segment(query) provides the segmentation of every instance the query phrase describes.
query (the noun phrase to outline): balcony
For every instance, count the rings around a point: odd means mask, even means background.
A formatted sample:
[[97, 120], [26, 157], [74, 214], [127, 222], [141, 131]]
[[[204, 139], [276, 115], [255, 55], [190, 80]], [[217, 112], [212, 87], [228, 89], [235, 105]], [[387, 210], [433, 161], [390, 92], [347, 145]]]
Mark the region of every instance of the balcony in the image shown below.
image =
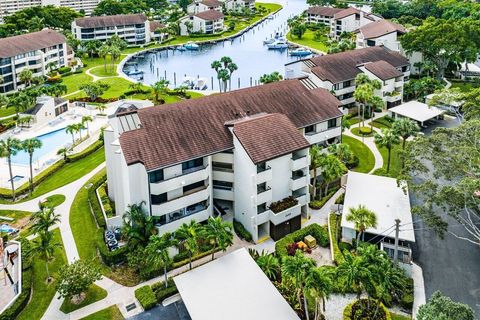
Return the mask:
[[394, 102], [400, 100], [401, 100], [402, 96], [400, 92], [395, 90], [391, 92], [386, 92], [385, 95], [385, 100], [388, 102]]
[[342, 88], [340, 89], [334, 89], [334, 93], [336, 96], [341, 95], [348, 93], [354, 92], [355, 91], [355, 87], [354, 85], [350, 85], [352, 86]]
[[225, 181], [230, 182], [234, 182], [234, 174], [232, 169], [228, 169], [216, 167], [212, 167], [213, 171], [212, 172], [213, 180]]
[[318, 132], [307, 133], [305, 137], [310, 144], [315, 144], [320, 143], [327, 140], [338, 137], [341, 135], [341, 127], [340, 126]]
[[271, 202], [272, 198], [272, 191], [270, 187], [262, 188], [257, 187], [257, 201], [256, 203], [257, 205], [269, 202]]
[[264, 167], [266, 168], [259, 169], [257, 166], [257, 170], [256, 183], [258, 184], [263, 183], [272, 179], [272, 171], [270, 167], [268, 166]]
[[229, 190], [225, 189], [221, 189], [213, 187], [213, 195], [214, 199], [218, 200], [233, 201], [234, 201], [234, 193], [233, 188]]
[[[183, 223], [187, 223], [194, 219], [197, 222], [201, 222], [207, 220], [211, 213], [211, 207], [208, 205], [199, 206], [192, 210], [188, 211], [184, 208], [179, 210], [176, 212], [172, 212], [166, 215], [167, 220], [169, 215], [177, 214], [173, 219], [174, 220], [169, 221], [164, 224], [157, 224], [156, 226], [160, 234], [167, 232], [173, 232], [179, 228]], [[183, 214], [179, 214], [183, 211]]]
[[210, 194], [210, 189], [208, 185], [207, 186], [203, 186], [190, 190], [182, 195], [178, 197], [171, 199], [164, 203], [156, 205], [157, 204], [152, 204], [152, 216], [160, 216], [165, 214], [165, 212], [173, 212], [205, 200], [209, 198]]
[[208, 165], [205, 165], [187, 169], [175, 176], [155, 183], [150, 183], [150, 190], [152, 194], [161, 194], [199, 181], [206, 180], [209, 176], [209, 170], [207, 169]]
[[264, 212], [257, 214], [256, 218], [255, 216], [255, 221], [256, 225], [259, 225], [264, 223], [268, 221], [269, 221], [270, 216], [272, 212], [270, 211], [272, 210], [265, 210]]
[[218, 153], [213, 155], [212, 157], [212, 161], [216, 162], [233, 164], [234, 159], [233, 158], [233, 153], [223, 152], [222, 153]]
[[300, 188], [308, 186], [308, 179], [307, 175], [302, 175], [304, 176], [293, 176], [290, 180], [290, 189], [294, 191], [300, 189]]
[[277, 213], [274, 213], [274, 212], [270, 210], [270, 215], [269, 217], [271, 222], [277, 225], [293, 218], [301, 214], [301, 206], [302, 205], [298, 204], [297, 205]]
[[306, 155], [293, 155], [290, 161], [291, 163], [291, 169], [292, 171], [296, 171], [307, 167], [309, 166], [309, 157]]
[[308, 204], [310, 199], [309, 200], [310, 196], [308, 192], [294, 192], [293, 195], [294, 198], [297, 199], [299, 205], [300, 204], [302, 206]]

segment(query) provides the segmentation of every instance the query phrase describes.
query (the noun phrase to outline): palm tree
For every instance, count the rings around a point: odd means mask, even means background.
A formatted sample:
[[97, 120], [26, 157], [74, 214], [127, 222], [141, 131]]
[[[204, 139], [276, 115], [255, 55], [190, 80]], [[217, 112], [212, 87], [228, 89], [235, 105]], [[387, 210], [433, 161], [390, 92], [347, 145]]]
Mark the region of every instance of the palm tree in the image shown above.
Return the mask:
[[[402, 118], [394, 121], [392, 128], [396, 134], [400, 136], [402, 139], [402, 150], [405, 151], [406, 143], [407, 139], [411, 137], [415, 137], [417, 136], [420, 129], [417, 123], [407, 118]], [[403, 161], [402, 165], [402, 169], [404, 167], [405, 161]]]
[[63, 160], [66, 161], [67, 161], [67, 157], [68, 149], [66, 148], [61, 148], [57, 151], [57, 155], [59, 155], [63, 156]]
[[312, 200], [315, 200], [317, 193], [317, 171], [320, 166], [325, 155], [321, 152], [323, 150], [317, 145], [313, 145], [310, 149], [311, 166], [313, 170], [313, 191]]
[[346, 220], [353, 223], [355, 228], [358, 233], [356, 241], [356, 245], [358, 248], [360, 237], [360, 235], [364, 234], [365, 230], [369, 228], [375, 228], [377, 225], [377, 219], [376, 214], [372, 211], [368, 209], [363, 205], [359, 205], [358, 208], [349, 208], [349, 212], [346, 217]]
[[212, 253], [212, 260], [214, 260], [215, 251], [217, 247], [225, 251], [227, 247], [233, 244], [233, 226], [230, 222], [223, 221], [221, 217], [209, 217], [206, 224], [204, 228], [205, 238], [210, 241], [213, 246]]
[[129, 85], [129, 88], [136, 93], [140, 93], [142, 90], [142, 84], [139, 82], [134, 82]]
[[20, 112], [22, 112], [29, 109], [33, 104], [33, 98], [28, 94], [24, 92], [19, 92], [14, 98], [10, 99], [8, 104], [7, 107], [14, 107], [15, 109], [16, 115], [18, 119], [18, 117]]
[[102, 45], [98, 50], [98, 54], [100, 58], [103, 58], [104, 62], [104, 71], [107, 72], [107, 56], [109, 55], [110, 51], [110, 46], [106, 45], [107, 44], [102, 44]]
[[305, 315], [306, 319], [309, 320], [309, 315], [307, 302], [306, 295], [305, 285], [307, 277], [311, 273], [315, 266], [315, 261], [309, 258], [305, 257], [301, 251], [297, 250], [294, 256], [288, 256], [284, 257], [281, 269], [282, 271], [282, 277], [286, 277], [292, 279], [294, 283], [297, 290], [297, 296], [298, 302], [301, 307], [302, 303], [302, 295], [303, 297], [303, 303]]
[[326, 268], [313, 268], [307, 276], [305, 285], [307, 289], [313, 297], [315, 297], [316, 304], [315, 307], [315, 315], [314, 319], [318, 319], [318, 313], [323, 314], [326, 309], [326, 305], [325, 301], [329, 296], [333, 289], [333, 274], [331, 270]]
[[82, 122], [82, 124], [86, 124], [87, 131], [87, 135], [89, 135], [89, 122], [92, 122], [93, 120], [93, 118], [92, 117], [87, 115], [88, 116], [82, 116], [81, 124]]
[[33, 154], [36, 149], [40, 149], [42, 147], [42, 143], [39, 139], [35, 138], [29, 138], [31, 139], [27, 139], [22, 142], [22, 149], [29, 154], [30, 180], [29, 178], [30, 188], [30, 195], [33, 191]]
[[278, 259], [272, 254], [261, 254], [256, 260], [257, 265], [258, 265], [269, 279], [274, 280], [277, 278], [279, 270], [280, 270], [280, 264]]
[[384, 147], [386, 148], [388, 153], [387, 162], [387, 173], [389, 173], [391, 160], [391, 151], [394, 145], [400, 144], [399, 143], [399, 137], [393, 129], [383, 128], [381, 130], [381, 134], [375, 133], [374, 136], [375, 143], [377, 143], [380, 147]]
[[172, 260], [169, 254], [169, 249], [177, 244], [177, 241], [173, 238], [171, 233], [164, 233], [161, 237], [156, 235], [151, 236], [148, 244], [146, 248], [146, 251], [148, 255], [147, 260], [150, 266], [155, 270], [163, 267], [164, 271], [165, 283], [165, 287], [168, 287], [167, 268], [171, 264]]
[[357, 104], [359, 108], [358, 113], [360, 116], [360, 107], [362, 110], [362, 126], [364, 126], [365, 116], [365, 109], [367, 106], [378, 105], [379, 102], [378, 97], [375, 96], [375, 90], [381, 89], [382, 85], [379, 80], [371, 80], [364, 74], [360, 72], [355, 79], [356, 89], [355, 87], [354, 97]]
[[53, 237], [53, 233], [49, 231], [41, 233], [35, 242], [36, 245], [32, 248], [33, 253], [38, 255], [45, 261], [46, 265], [47, 278], [47, 282], [51, 281], [48, 265], [49, 262], [52, 258], [56, 249], [62, 247], [61, 243], [57, 242]]
[[220, 61], [216, 60], [212, 62], [211, 67], [211, 68], [215, 70], [217, 74], [217, 78], [219, 82], [219, 89], [220, 93], [222, 91], [220, 78], [219, 76], [219, 72], [221, 69], [222, 65]]
[[23, 83], [25, 83], [27, 87], [30, 86], [33, 76], [33, 74], [31, 70], [29, 69], [23, 69], [18, 75], [19, 80]]
[[82, 139], [82, 130], [85, 130], [86, 128], [83, 122], [82, 120], [82, 122], [75, 124], [76, 128], [76, 130], [79, 134], [79, 137], [81, 141]]
[[187, 251], [189, 255], [189, 269], [192, 270], [192, 256], [197, 252], [199, 248], [198, 241], [201, 237], [202, 232], [202, 228], [200, 224], [199, 224], [192, 219], [189, 224], [185, 223], [180, 226], [175, 232], [175, 237], [178, 241], [180, 245], [184, 247]]
[[103, 115], [104, 110], [105, 112], [106, 106], [101, 104], [96, 107], [96, 110], [97, 108], [101, 115], [102, 113]]
[[345, 261], [337, 267], [336, 272], [337, 277], [342, 279], [344, 284], [344, 290], [347, 291], [352, 289], [350, 288], [355, 288], [357, 296], [357, 299], [360, 299], [362, 291], [371, 283], [371, 279], [372, 273], [366, 266], [362, 258], [358, 256], [355, 256], [348, 252], [345, 252]]
[[71, 134], [72, 138], [72, 149], [75, 143], [74, 133], [77, 132], [77, 128], [76, 124], [71, 124], [66, 126], [65, 130], [67, 134]]
[[169, 83], [169, 81], [164, 79], [161, 79], [153, 84], [151, 87], [155, 96], [155, 101], [158, 102], [159, 100], [159, 95], [161, 94], [165, 94], [167, 91]]
[[121, 51], [119, 47], [115, 45], [112, 45], [110, 49], [111, 63], [111, 71], [113, 74], [114, 70], [115, 63], [117, 60], [121, 55]]
[[354, 156], [354, 154], [351, 149], [349, 145], [345, 143], [340, 143], [338, 144], [334, 144], [328, 147], [328, 151], [337, 157], [342, 163], [346, 165], [351, 161]]
[[238, 70], [238, 66], [235, 63], [231, 62], [226, 67], [229, 71], [229, 90], [231, 90], [231, 85], [232, 75], [234, 71]]
[[32, 214], [31, 220], [33, 220], [33, 224], [31, 229], [34, 234], [40, 234], [48, 232], [51, 227], [60, 222], [60, 215], [56, 214], [53, 207], [44, 207], [40, 206], [41, 210], [36, 212]]
[[332, 182], [340, 178], [347, 172], [347, 168], [345, 166], [335, 155], [330, 154], [322, 158], [322, 162], [321, 160], [322, 177], [325, 184], [325, 196], [327, 196], [329, 187]]
[[124, 213], [123, 217], [123, 227], [122, 232], [126, 239], [127, 239], [128, 245], [132, 247], [141, 246], [148, 244], [149, 240], [152, 235], [156, 234], [156, 229], [154, 225], [152, 217], [147, 215], [144, 211], [143, 207], [146, 203], [143, 201], [137, 204], [133, 204], [128, 206], [128, 210]]
[[46, 66], [46, 68], [50, 71], [48, 72], [52, 72], [55, 67], [56, 69], [57, 63], [52, 61], [53, 62], [49, 62]]
[[20, 151], [21, 147], [21, 141], [15, 138], [9, 137], [5, 140], [0, 140], [0, 157], [3, 158], [7, 158], [8, 165], [9, 169], [10, 181], [11, 182], [12, 194], [13, 201], [17, 200], [16, 199], [15, 194], [15, 190], [11, 161], [11, 157], [16, 155], [19, 149]]
[[271, 83], [273, 82], [277, 82], [283, 79], [283, 76], [277, 71], [275, 71], [270, 74], [265, 74], [260, 77], [259, 82], [263, 84]]

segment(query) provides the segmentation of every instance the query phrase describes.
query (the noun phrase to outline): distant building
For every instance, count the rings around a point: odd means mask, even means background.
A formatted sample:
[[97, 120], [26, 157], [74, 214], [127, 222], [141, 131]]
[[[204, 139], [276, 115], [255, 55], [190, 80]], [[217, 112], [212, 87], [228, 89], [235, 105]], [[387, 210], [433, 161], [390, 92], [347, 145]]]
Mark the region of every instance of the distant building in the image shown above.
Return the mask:
[[399, 37], [407, 32], [405, 28], [402, 25], [383, 19], [368, 24], [362, 27], [355, 31], [356, 35], [356, 44], [357, 48], [363, 48], [382, 45], [389, 49], [397, 52], [401, 52], [401, 47]]
[[387, 49], [383, 46], [379, 46], [349, 51], [310, 58], [293, 62], [286, 65], [286, 78], [298, 78], [307, 77], [311, 87], [313, 88], [317, 87], [326, 89], [332, 92], [340, 100], [345, 111], [355, 106], [355, 99], [353, 95], [355, 88], [355, 79], [358, 74], [362, 73], [366, 74], [369, 78], [379, 80], [382, 84], [382, 88], [374, 94], [381, 97], [387, 108], [394, 107], [402, 102], [404, 83], [409, 80], [410, 72], [410, 65], [409, 60], [400, 54]]
[[121, 15], [101, 16], [78, 18], [72, 22], [72, 32], [76, 39], [84, 41], [95, 40], [105, 41], [115, 35], [126, 41], [128, 45], [139, 45], [148, 43], [151, 39], [151, 35], [150, 22], [144, 14], [128, 14], [126, 15]]
[[[194, 33], [213, 34], [221, 32], [224, 30], [224, 14], [217, 10], [208, 10], [195, 14], [184, 17], [180, 19], [180, 35], [187, 35], [190, 33]], [[189, 30], [188, 24], [191, 23], [191, 29]]]
[[[342, 114], [339, 110], [340, 102], [326, 90], [318, 88], [309, 91], [300, 80], [286, 80], [273, 83], [161, 106], [149, 108], [126, 110], [109, 119], [110, 126], [105, 130], [105, 143], [109, 197], [115, 202], [117, 212], [124, 212], [128, 205], [145, 201], [146, 214], [151, 215], [159, 233], [174, 231], [183, 223], [193, 220], [201, 222], [206, 220], [216, 212], [230, 210], [251, 234], [255, 242], [270, 236], [276, 240], [301, 227], [301, 219], [308, 216], [310, 173], [309, 146], [314, 145], [326, 146], [340, 141]], [[119, 218], [116, 226], [123, 224]], [[275, 206], [275, 201], [284, 204]]]
[[68, 111], [69, 107], [69, 103], [66, 99], [59, 97], [42, 96], [37, 98], [35, 106], [21, 114], [28, 116], [33, 116], [33, 123], [41, 125], [41, 124], [45, 124], [53, 120], [58, 116]]
[[216, 10], [220, 12], [222, 12], [222, 7], [223, 3], [217, 0], [204, 0], [202, 1], [195, 1], [188, 5], [187, 8], [187, 13], [190, 14], [195, 14], [206, 11], [211, 10]]
[[255, 0], [225, 0], [224, 2], [226, 10], [229, 11], [239, 11], [243, 10], [244, 7], [251, 9], [249, 10], [254, 10], [255, 6]]
[[37, 32], [16, 36], [0, 39], [0, 74], [3, 79], [3, 83], [0, 83], [0, 93], [4, 93], [16, 90], [25, 86], [18, 78], [19, 73], [25, 69], [31, 70], [34, 76], [45, 76], [48, 72], [48, 66], [53, 63], [57, 69], [68, 65], [68, 51], [65, 37], [61, 34], [53, 30], [46, 29]]
[[84, 12], [86, 15], [90, 15], [96, 7], [101, 0], [0, 0], [0, 23], [3, 22], [3, 18], [16, 12], [26, 8], [37, 6], [43, 6], [52, 5], [60, 7], [68, 7], [76, 11], [80, 12]]

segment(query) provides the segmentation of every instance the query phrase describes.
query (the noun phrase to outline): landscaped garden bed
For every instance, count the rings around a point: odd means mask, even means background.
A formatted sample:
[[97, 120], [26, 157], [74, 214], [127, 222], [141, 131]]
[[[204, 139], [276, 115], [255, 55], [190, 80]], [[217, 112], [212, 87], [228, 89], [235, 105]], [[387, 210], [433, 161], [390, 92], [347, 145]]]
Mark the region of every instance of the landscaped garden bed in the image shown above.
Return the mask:
[[288, 250], [288, 246], [300, 241], [303, 241], [305, 237], [309, 235], [313, 236], [316, 240], [317, 244], [322, 247], [327, 247], [329, 244], [329, 240], [328, 231], [326, 227], [321, 226], [318, 224], [313, 224], [301, 229], [296, 231], [286, 236], [275, 243], [275, 249], [276, 255], [280, 258], [289, 254]]
[[352, 134], [353, 134], [360, 137], [372, 137], [373, 135], [373, 129], [370, 127], [365, 127], [367, 126], [361, 127], [356, 126], [350, 130]]
[[269, 207], [269, 208], [272, 212], [277, 213], [281, 212], [297, 205], [299, 201], [292, 196], [290, 196], [276, 202], [272, 202]]

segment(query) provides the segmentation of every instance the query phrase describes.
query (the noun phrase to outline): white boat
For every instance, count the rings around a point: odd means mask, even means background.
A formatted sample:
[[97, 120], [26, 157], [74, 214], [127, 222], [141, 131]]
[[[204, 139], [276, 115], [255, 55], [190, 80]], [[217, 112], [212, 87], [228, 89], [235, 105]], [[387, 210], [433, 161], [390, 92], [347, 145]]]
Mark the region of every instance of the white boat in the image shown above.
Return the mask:
[[267, 44], [268, 49], [284, 49], [288, 48], [288, 43], [284, 40], [278, 40], [271, 44]]
[[193, 88], [196, 80], [194, 77], [186, 76], [183, 80], [181, 86], [185, 86], [191, 89]]
[[207, 79], [205, 78], [198, 78], [195, 82], [194, 89], [197, 90], [206, 90], [208, 86], [207, 85]]
[[292, 56], [297, 56], [302, 57], [307, 56], [312, 54], [313, 53], [309, 50], [304, 48], [298, 48], [293, 50], [292, 50], [288, 53]]
[[193, 42], [188, 42], [184, 45], [185, 49], [190, 50], [197, 50], [199, 49], [199, 45]]
[[273, 15], [269, 15], [268, 18], [269, 20], [273, 20], [274, 18], [274, 16]]

